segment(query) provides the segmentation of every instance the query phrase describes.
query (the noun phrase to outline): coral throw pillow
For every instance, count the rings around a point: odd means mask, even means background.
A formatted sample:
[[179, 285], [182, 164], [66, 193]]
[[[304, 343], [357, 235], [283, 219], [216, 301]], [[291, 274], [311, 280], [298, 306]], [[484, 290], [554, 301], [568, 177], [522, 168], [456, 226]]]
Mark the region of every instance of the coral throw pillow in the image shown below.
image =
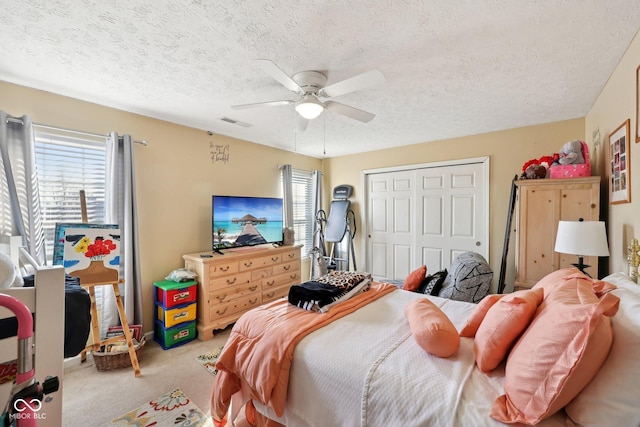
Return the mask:
[[561, 280], [545, 298], [538, 308], [533, 320], [512, 349], [507, 359], [505, 373], [504, 394], [495, 401], [490, 413], [492, 418], [505, 423], [535, 424], [553, 414], [569, 403], [594, 377], [604, 362], [610, 350], [613, 338], [611, 323], [609, 317], [616, 313], [620, 302], [619, 298], [610, 293], [598, 298], [593, 291], [591, 284], [592, 280], [586, 277], [574, 277]]
[[529, 325], [539, 305], [543, 299], [543, 288], [517, 291], [503, 297], [490, 308], [476, 332], [474, 343], [474, 349], [477, 367], [484, 372], [489, 372], [497, 367], [504, 359], [516, 340]]
[[506, 294], [490, 294], [485, 297], [479, 302], [470, 315], [465, 326], [461, 329], [460, 334], [461, 337], [474, 337], [478, 328], [485, 317], [490, 308]]
[[418, 345], [424, 350], [429, 353], [442, 358], [446, 358], [451, 356], [457, 352], [460, 344], [460, 338], [455, 327], [445, 313], [432, 302], [425, 298], [418, 298], [409, 302], [405, 307], [404, 312], [414, 338]]
[[421, 285], [426, 276], [427, 268], [425, 264], [410, 273], [405, 280], [402, 289], [413, 292], [417, 290]]

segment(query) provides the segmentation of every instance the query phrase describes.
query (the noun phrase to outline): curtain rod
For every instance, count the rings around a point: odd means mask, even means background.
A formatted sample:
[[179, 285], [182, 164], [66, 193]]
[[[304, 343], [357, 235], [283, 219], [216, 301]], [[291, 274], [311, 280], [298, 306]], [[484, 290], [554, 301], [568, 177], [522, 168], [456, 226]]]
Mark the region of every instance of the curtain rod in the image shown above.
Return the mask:
[[[50, 129], [57, 130], [84, 135], [96, 137], [108, 137], [108, 135], [105, 135], [69, 129], [51, 126], [37, 123], [33, 123], [34, 126]], [[16, 123], [21, 125], [25, 125], [21, 119], [13, 117], [6, 117], [6, 123]], [[149, 143], [145, 140], [135, 140], [132, 142], [141, 144], [146, 147]]]

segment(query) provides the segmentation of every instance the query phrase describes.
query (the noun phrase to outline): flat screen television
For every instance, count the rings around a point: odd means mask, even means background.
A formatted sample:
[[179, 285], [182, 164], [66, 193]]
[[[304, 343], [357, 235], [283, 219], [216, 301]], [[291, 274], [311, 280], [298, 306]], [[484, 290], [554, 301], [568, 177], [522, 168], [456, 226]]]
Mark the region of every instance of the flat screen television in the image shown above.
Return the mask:
[[283, 198], [229, 196], [215, 195], [212, 198], [212, 246], [213, 250], [273, 243], [281, 244], [283, 240]]

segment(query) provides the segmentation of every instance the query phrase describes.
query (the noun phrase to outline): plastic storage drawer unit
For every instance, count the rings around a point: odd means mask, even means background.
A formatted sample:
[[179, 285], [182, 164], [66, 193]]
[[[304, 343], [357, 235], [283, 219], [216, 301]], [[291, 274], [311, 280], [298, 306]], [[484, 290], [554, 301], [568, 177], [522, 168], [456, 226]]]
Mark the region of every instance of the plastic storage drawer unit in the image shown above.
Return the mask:
[[161, 321], [155, 320], [155, 331], [154, 338], [161, 346], [165, 350], [176, 347], [196, 339], [196, 322], [194, 321], [179, 324], [170, 328], [165, 328]]
[[157, 304], [157, 320], [163, 322], [165, 328], [169, 328], [180, 323], [192, 321], [196, 319], [196, 302], [191, 304], [187, 304], [171, 308], [166, 308], [161, 305]]
[[197, 285], [197, 281], [179, 282], [165, 280], [165, 281], [154, 282], [155, 289], [154, 300], [166, 308], [170, 308], [175, 306], [192, 303], [196, 302]]

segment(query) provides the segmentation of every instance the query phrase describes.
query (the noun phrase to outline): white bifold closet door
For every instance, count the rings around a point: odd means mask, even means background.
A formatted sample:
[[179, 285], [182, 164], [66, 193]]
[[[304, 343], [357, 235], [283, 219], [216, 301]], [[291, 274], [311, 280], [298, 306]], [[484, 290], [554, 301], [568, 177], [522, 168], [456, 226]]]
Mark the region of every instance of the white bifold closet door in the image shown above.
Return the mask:
[[366, 269], [376, 278], [403, 280], [413, 269], [425, 264], [429, 274], [448, 267], [457, 255], [466, 251], [473, 251], [482, 254], [489, 262], [488, 227], [488, 159], [471, 159], [468, 163], [424, 165], [413, 169], [374, 171], [365, 172], [365, 182], [367, 198], [366, 209]]

